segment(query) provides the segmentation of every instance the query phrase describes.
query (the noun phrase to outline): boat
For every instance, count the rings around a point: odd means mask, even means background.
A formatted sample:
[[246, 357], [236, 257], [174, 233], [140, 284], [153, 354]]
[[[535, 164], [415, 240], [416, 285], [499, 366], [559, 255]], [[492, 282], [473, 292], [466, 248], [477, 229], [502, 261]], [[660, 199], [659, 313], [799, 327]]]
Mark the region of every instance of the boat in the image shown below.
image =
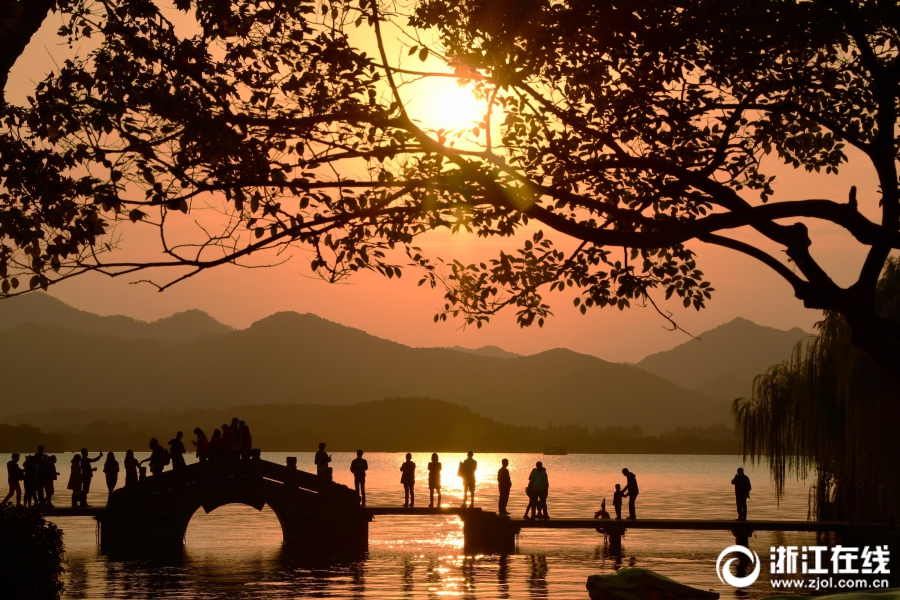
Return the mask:
[[544, 455], [568, 455], [566, 448], [563, 446], [554, 446], [545, 448]]

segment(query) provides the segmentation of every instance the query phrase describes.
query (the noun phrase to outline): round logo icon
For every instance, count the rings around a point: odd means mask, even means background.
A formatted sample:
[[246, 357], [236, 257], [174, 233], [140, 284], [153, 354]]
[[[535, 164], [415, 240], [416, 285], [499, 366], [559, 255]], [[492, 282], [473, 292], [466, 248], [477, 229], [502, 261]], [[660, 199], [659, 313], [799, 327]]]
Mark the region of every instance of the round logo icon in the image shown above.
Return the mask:
[[[745, 588], [755, 583], [759, 576], [761, 568], [760, 560], [756, 553], [741, 545], [734, 545], [724, 549], [720, 554], [716, 563], [716, 572], [721, 582], [737, 588]], [[730, 558], [723, 563], [723, 559], [728, 555], [734, 553], [740, 554], [746, 556], [755, 567], [752, 573], [744, 577], [737, 577], [731, 573], [731, 565], [734, 561], [739, 560], [739, 557]]]

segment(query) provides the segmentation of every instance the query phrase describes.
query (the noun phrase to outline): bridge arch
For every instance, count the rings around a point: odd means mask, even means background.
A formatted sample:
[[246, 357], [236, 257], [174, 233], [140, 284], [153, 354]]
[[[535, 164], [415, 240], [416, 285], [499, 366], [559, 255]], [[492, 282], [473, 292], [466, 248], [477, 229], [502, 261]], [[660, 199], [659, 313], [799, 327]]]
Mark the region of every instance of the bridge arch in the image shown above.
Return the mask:
[[244, 504], [260, 510], [266, 505], [270, 506], [278, 519], [285, 542], [321, 547], [337, 545], [343, 548], [364, 547], [367, 542], [368, 519], [357, 504], [355, 491], [315, 476], [262, 460], [228, 463], [197, 463], [175, 472], [165, 472], [113, 493], [101, 523], [101, 546], [144, 544], [173, 546], [183, 544], [189, 523], [197, 511], [202, 509], [207, 513], [227, 504]]

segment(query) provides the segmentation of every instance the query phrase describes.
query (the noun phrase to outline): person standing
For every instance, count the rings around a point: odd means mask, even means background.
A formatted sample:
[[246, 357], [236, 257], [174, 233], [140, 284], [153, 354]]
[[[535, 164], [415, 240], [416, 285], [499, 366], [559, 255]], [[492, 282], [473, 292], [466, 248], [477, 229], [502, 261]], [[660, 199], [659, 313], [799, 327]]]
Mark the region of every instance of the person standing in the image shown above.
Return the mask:
[[81, 457], [77, 453], [73, 457], [71, 464], [70, 477], [66, 488], [72, 490], [72, 506], [77, 508], [82, 491], [82, 471], [80, 463]]
[[363, 457], [364, 452], [361, 449], [356, 451], [357, 457], [350, 463], [350, 470], [354, 477], [354, 481], [355, 489], [359, 499], [361, 506], [365, 507], [366, 503], [366, 494], [365, 490], [366, 472], [368, 469], [367, 461]]
[[469, 508], [474, 507], [474, 502], [476, 478], [477, 462], [473, 457], [474, 452], [470, 450], [467, 454], [467, 458], [460, 463], [459, 472], [463, 482], [463, 487], [464, 491], [462, 507], [466, 507], [466, 498], [468, 493], [470, 500]]
[[315, 455], [314, 462], [316, 466], [317, 475], [327, 478], [330, 481], [332, 477], [332, 469], [329, 464], [333, 458], [325, 452], [326, 444], [324, 443], [319, 443], [319, 449]]
[[57, 459], [55, 455], [48, 457], [48, 460], [44, 468], [43, 483], [45, 491], [44, 505], [49, 508], [54, 508], [52, 502], [52, 498], [55, 492], [55, 480], [58, 478], [59, 474], [56, 470]]
[[636, 509], [635, 504], [639, 491], [638, 485], [635, 474], [631, 472], [626, 468], [622, 468], [622, 474], [627, 478], [627, 484], [621, 491], [628, 496], [629, 515], [627, 519], [632, 520], [636, 519]]
[[412, 459], [411, 453], [406, 453], [406, 461], [400, 466], [401, 476], [401, 483], [404, 488], [404, 494], [405, 500], [403, 508], [414, 508], [414, 502], [415, 470], [416, 466]]
[[616, 520], [621, 520], [621, 512], [623, 501], [625, 494], [621, 489], [620, 484], [615, 484], [615, 490], [613, 496], [613, 505], [615, 510], [616, 516]]
[[186, 452], [182, 439], [183, 439], [183, 432], [179, 431], [176, 434], [175, 438], [169, 441], [170, 451], [169, 449], [170, 458], [173, 470], [180, 470], [186, 466], [184, 455]]
[[23, 462], [23, 475], [24, 497], [23, 503], [26, 507], [37, 503], [35, 487], [35, 459], [33, 455], [27, 455]]
[[2, 503], [7, 503], [15, 493], [16, 499], [16, 506], [20, 506], [22, 502], [22, 489], [19, 482], [25, 480], [25, 475], [18, 463], [21, 454], [13, 453], [10, 460], [7, 464], [9, 491]]
[[48, 471], [49, 460], [49, 456], [45, 453], [43, 445], [38, 445], [37, 452], [34, 456], [34, 487], [37, 504], [42, 507], [45, 503], [45, 488], [44, 479]]
[[240, 433], [239, 446], [240, 458], [243, 460], [250, 460], [253, 447], [252, 436], [248, 426], [243, 419], [240, 423]]
[[547, 506], [547, 500], [549, 488], [549, 481], [547, 472], [543, 465], [539, 460], [529, 476], [529, 483], [534, 495], [534, 500], [538, 519], [548, 519]]
[[738, 516], [737, 520], [742, 521], [747, 521], [747, 499], [749, 499], [751, 490], [751, 483], [748, 477], [744, 473], [744, 468], [738, 468], [736, 476], [732, 479], [732, 483], [735, 493]]
[[204, 432], [198, 427], [193, 430], [193, 433], [197, 436], [197, 440], [191, 443], [196, 446], [196, 456], [199, 462], [203, 462], [209, 459], [210, 443]]
[[134, 456], [133, 450], [129, 449], [127, 451], [123, 462], [126, 474], [125, 485], [126, 487], [138, 483], [138, 468], [140, 463]]
[[233, 459], [236, 453], [236, 449], [233, 430], [228, 424], [223, 424], [221, 428], [221, 437], [219, 440], [220, 451], [219, 458], [224, 461], [229, 461]]
[[437, 453], [432, 453], [431, 460], [427, 466], [429, 472], [428, 479], [430, 498], [430, 502], [429, 507], [434, 507], [434, 500], [435, 492], [437, 495], [437, 506], [440, 507], [442, 499], [441, 490], [441, 476], [442, 466]]
[[240, 438], [242, 431], [240, 425], [240, 420], [236, 417], [234, 417], [231, 422], [230, 427], [232, 431], [232, 435], [234, 442], [235, 447], [234, 452], [235, 456], [239, 456]]
[[208, 456], [210, 460], [215, 462], [223, 459], [222, 454], [222, 446], [221, 441], [222, 433], [220, 429], [215, 429], [209, 442], [209, 451]]
[[87, 448], [81, 448], [81, 458], [80, 462], [82, 471], [82, 476], [81, 480], [82, 486], [82, 492], [80, 500], [81, 506], [86, 507], [90, 507], [87, 503], [87, 498], [90, 491], [93, 473], [97, 469], [91, 466], [91, 464], [100, 460], [104, 454], [101, 452], [93, 459], [89, 458]]
[[498, 484], [499, 496], [498, 511], [500, 515], [509, 515], [507, 508], [508, 503], [512, 486], [511, 478], [508, 468], [509, 462], [507, 458], [503, 458], [501, 467], [498, 471]]
[[109, 494], [111, 494], [115, 489], [117, 485], [120, 468], [118, 461], [117, 461], [113, 452], [108, 452], [106, 461], [105, 461], [103, 469]]
[[159, 444], [158, 440], [154, 436], [149, 443], [149, 447], [151, 450], [151, 456], [145, 459], [141, 460], [139, 464], [142, 464], [149, 461], [149, 469], [152, 475], [160, 475], [163, 471], [165, 466], [169, 459], [168, 453], [163, 446]]

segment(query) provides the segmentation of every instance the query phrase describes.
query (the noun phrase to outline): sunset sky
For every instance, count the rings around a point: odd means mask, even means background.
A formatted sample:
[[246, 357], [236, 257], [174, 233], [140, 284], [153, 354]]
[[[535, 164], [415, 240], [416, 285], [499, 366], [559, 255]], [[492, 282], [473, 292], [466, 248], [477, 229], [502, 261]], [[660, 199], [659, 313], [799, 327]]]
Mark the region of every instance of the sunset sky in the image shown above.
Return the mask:
[[[442, 303], [442, 290], [416, 286], [420, 274], [408, 268], [399, 282], [369, 272], [338, 286], [325, 283], [312, 274], [307, 257], [301, 250], [285, 264], [267, 269], [244, 269], [230, 266], [202, 274], [161, 294], [149, 285], [91, 275], [50, 288], [53, 295], [78, 308], [102, 314], [124, 314], [149, 321], [191, 308], [200, 308], [226, 324], [242, 328], [276, 311], [307, 312], [412, 346], [479, 346], [493, 344], [514, 352], [529, 354], [556, 347], [566, 347], [613, 361], [636, 361], [653, 352], [668, 349], [689, 339], [682, 333], [665, 331], [666, 322], [651, 309], [632, 308], [623, 312], [613, 309], [593, 310], [583, 317], [573, 306], [571, 293], [547, 295], [556, 316], [542, 328], [518, 329], [513, 310], [499, 314], [487, 328], [462, 330], [458, 320], [434, 325], [432, 317]], [[737, 253], [692, 243], [699, 256], [699, 266], [717, 290], [706, 311], [683, 310], [679, 302], [662, 303], [686, 331], [696, 334], [740, 316], [764, 325], [785, 329], [798, 326], [810, 331], [820, 312], [804, 309], [783, 280], [757, 262]], [[768, 170], [776, 176], [774, 201], [815, 198], [845, 201], [851, 184], [858, 186], [860, 209], [871, 218], [877, 219], [877, 193], [874, 174], [869, 165], [853, 156], [838, 176], [812, 175], [772, 163]], [[21, 103], [34, 84], [69, 52], [57, 42], [58, 17], [51, 17], [11, 73], [8, 100]], [[812, 251], [841, 286], [853, 282], [866, 250], [839, 229], [810, 222], [814, 242]], [[478, 112], [475, 104], [466, 107], [467, 91], [456, 89], [455, 83], [445, 80], [428, 88], [420, 88], [409, 108], [413, 115], [437, 128], [453, 125], [449, 121]], [[429, 256], [466, 261], [492, 259], [501, 248], [515, 249], [511, 240], [484, 240], [435, 231], [419, 241]], [[122, 227], [124, 250], [139, 254], [150, 251], [155, 241], [149, 228]], [[737, 237], [751, 242], [757, 238], [754, 232], [741, 232]], [[568, 245], [561, 235], [548, 236], [562, 246]]]

